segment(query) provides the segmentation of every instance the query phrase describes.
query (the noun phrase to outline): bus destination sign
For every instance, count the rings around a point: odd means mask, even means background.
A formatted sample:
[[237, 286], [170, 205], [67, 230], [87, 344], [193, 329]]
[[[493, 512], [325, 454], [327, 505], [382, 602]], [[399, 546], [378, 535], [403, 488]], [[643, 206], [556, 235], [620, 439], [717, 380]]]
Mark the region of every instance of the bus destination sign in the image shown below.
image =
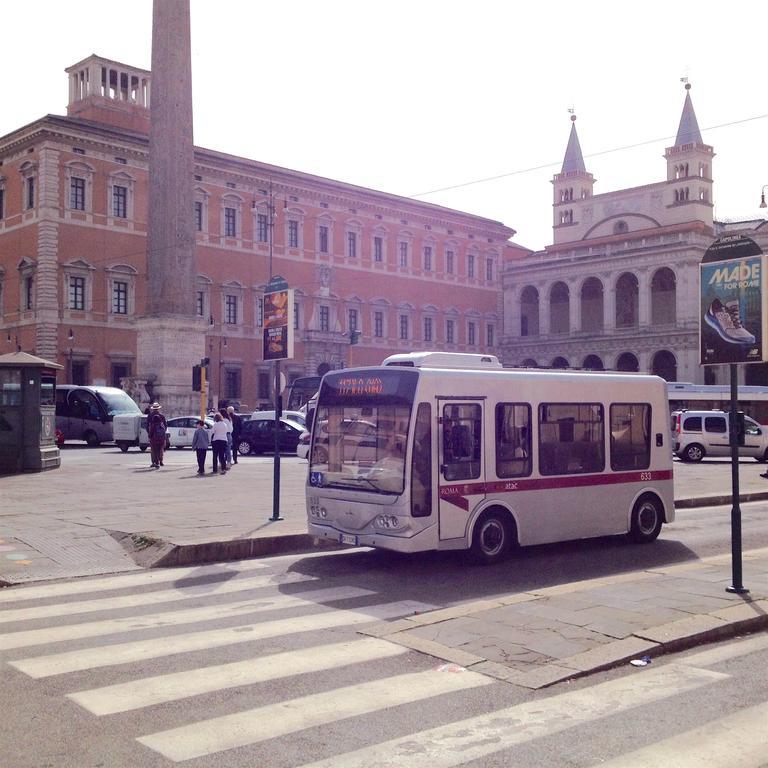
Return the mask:
[[339, 396], [346, 396], [365, 395], [374, 396], [384, 394], [385, 388], [381, 377], [377, 376], [346, 376], [338, 379], [336, 386]]

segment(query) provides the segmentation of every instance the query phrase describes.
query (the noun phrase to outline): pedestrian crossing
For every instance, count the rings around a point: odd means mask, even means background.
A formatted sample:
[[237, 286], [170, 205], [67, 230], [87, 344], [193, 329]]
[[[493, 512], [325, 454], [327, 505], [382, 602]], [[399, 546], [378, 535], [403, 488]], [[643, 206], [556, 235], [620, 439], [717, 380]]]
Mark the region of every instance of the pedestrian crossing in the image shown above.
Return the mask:
[[[410, 600], [391, 600], [371, 589], [325, 581], [298, 573], [276, 573], [262, 561], [238, 564], [138, 573], [0, 591], [0, 696], [9, 673], [19, 675], [57, 701], [50, 717], [97, 720], [117, 738], [129, 739], [138, 755], [135, 763], [149, 766], [179, 764], [227, 766], [228, 755], [249, 756], [243, 763], [298, 768], [450, 768], [454, 766], [515, 765], [515, 751], [571, 731], [599, 727], [615, 718], [685, 696], [705, 697], [732, 677], [714, 666], [749, 654], [768, 651], [768, 637], [759, 636], [702, 650], [676, 660], [572, 689], [564, 685], [536, 696], [479, 673], [436, 661], [383, 639], [361, 635], [358, 628], [438, 607]], [[599, 763], [607, 767], [756, 768], [768, 762], [768, 703], [756, 703]], [[299, 748], [303, 743], [318, 745], [317, 750]]]

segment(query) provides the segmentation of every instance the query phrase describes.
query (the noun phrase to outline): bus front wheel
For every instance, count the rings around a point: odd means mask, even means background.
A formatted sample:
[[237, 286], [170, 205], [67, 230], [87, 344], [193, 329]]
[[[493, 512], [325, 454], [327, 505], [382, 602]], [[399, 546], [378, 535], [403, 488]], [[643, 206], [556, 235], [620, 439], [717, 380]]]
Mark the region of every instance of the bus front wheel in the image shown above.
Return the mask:
[[663, 522], [663, 511], [661, 502], [657, 497], [649, 494], [642, 497], [637, 501], [633, 509], [629, 538], [636, 543], [646, 543], [654, 541], [659, 535]]
[[507, 513], [497, 510], [491, 510], [482, 514], [474, 527], [471, 549], [471, 553], [475, 561], [484, 565], [489, 565], [501, 561], [509, 552], [513, 545], [514, 533], [513, 525]]

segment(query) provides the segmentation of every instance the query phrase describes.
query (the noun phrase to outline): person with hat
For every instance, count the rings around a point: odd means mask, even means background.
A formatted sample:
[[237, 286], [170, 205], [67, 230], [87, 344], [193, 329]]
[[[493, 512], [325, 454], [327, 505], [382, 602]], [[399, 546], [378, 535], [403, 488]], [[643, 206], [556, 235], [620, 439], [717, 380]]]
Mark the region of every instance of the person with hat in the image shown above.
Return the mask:
[[227, 412], [232, 425], [232, 464], [238, 464], [238, 455], [237, 448], [240, 438], [242, 421], [240, 416], [235, 411], [234, 407], [230, 405], [227, 408]]
[[155, 402], [151, 405], [148, 420], [148, 427], [147, 427], [151, 453], [151, 467], [158, 468], [163, 465], [163, 460], [167, 437], [167, 425], [165, 417], [161, 412], [161, 407], [159, 403]]

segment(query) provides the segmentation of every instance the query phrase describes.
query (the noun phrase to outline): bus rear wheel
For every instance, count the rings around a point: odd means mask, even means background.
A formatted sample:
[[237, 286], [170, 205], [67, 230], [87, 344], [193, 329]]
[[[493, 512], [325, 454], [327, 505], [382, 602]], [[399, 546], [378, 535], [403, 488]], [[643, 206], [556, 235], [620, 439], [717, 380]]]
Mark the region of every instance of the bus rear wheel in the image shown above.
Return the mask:
[[636, 543], [646, 543], [654, 541], [659, 536], [663, 522], [663, 511], [661, 501], [654, 495], [644, 495], [637, 501], [633, 509], [629, 538]]
[[476, 562], [485, 565], [493, 564], [505, 559], [513, 545], [514, 529], [508, 515], [504, 512], [496, 510], [491, 510], [482, 514], [474, 527], [471, 549], [471, 555]]

